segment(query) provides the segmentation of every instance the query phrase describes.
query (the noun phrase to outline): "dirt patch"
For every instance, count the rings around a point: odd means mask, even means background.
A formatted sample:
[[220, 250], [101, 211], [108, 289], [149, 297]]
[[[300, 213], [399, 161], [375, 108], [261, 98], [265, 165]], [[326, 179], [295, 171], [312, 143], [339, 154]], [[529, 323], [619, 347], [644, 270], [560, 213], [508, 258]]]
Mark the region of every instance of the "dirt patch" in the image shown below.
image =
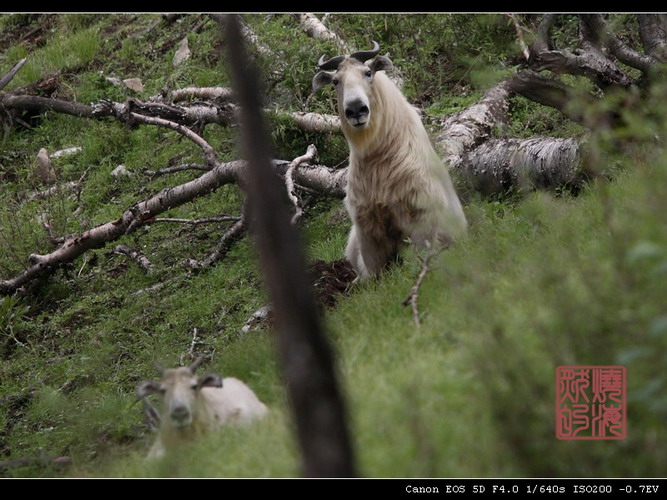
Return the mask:
[[322, 260], [318, 260], [312, 263], [310, 267], [310, 272], [313, 277], [314, 287], [318, 296], [319, 301], [326, 309], [335, 306], [340, 296], [348, 294], [352, 283], [357, 276], [351, 264], [345, 259], [340, 259], [330, 262], [326, 262]]

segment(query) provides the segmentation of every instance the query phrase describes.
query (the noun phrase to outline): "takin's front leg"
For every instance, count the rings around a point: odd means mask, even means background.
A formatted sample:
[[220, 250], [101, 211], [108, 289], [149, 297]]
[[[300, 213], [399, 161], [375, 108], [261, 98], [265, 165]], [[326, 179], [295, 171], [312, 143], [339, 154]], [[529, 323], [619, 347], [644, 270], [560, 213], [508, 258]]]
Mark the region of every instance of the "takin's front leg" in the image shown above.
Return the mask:
[[346, 256], [357, 272], [359, 279], [363, 280], [380, 273], [397, 258], [398, 251], [398, 242], [393, 238], [383, 232], [375, 232], [375, 234], [366, 230], [357, 224], [353, 224], [348, 240], [348, 244], [346, 250]]
[[346, 258], [355, 270], [357, 274], [357, 280], [365, 279], [369, 277], [369, 274], [361, 254], [358, 236], [357, 233], [357, 226], [353, 225], [349, 234], [345, 254]]

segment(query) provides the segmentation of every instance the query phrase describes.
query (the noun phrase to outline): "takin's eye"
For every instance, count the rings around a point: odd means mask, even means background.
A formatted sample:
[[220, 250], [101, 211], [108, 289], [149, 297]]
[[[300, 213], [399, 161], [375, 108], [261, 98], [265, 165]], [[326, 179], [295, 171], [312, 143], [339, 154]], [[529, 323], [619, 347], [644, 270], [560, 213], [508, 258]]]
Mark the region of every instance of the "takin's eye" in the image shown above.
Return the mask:
[[372, 71], [370, 70], [368, 70], [365, 74], [367, 78], [371, 78], [372, 76]]
[[338, 85], [339, 81], [338, 79], [334, 78], [332, 81], [332, 83], [334, 86]]
[[198, 388], [198, 384], [197, 382], [193, 382], [190, 387], [193, 391], [196, 391]]

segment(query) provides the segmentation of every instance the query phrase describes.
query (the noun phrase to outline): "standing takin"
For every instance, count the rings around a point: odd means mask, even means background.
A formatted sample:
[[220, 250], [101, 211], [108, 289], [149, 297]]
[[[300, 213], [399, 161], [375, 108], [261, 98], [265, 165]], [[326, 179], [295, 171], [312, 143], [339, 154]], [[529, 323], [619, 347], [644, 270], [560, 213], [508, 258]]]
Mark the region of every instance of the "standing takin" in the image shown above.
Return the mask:
[[247, 385], [236, 378], [229, 377], [222, 379], [218, 374], [210, 373], [197, 377], [194, 372], [203, 359], [199, 358], [191, 366], [168, 369], [159, 368], [162, 376], [161, 381], [146, 381], [141, 383], [137, 390], [137, 396], [141, 398], [157, 393], [163, 396], [163, 406], [157, 438], [148, 455], [148, 459], [158, 458], [181, 444], [201, 436], [223, 425], [251, 423], [267, 414], [267, 408]]
[[345, 204], [353, 223], [346, 248], [346, 256], [362, 280], [378, 274], [397, 258], [401, 244], [408, 239], [419, 248], [446, 247], [466, 233], [467, 222], [447, 168], [435, 151], [418, 114], [391, 80], [386, 76], [385, 71], [392, 68], [392, 61], [384, 56], [376, 57], [380, 49], [378, 43], [373, 41], [373, 49], [335, 57], [327, 60], [322, 56], [317, 64], [321, 71], [313, 79], [313, 91], [331, 82], [336, 89], [339, 115], [350, 152]]

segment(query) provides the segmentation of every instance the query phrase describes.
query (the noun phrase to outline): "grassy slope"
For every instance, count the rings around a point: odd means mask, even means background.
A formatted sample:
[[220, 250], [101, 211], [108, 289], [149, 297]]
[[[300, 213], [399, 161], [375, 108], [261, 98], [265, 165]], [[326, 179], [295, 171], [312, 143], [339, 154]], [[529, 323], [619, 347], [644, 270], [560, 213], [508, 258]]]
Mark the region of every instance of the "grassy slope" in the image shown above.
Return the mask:
[[[379, 283], [364, 284], [326, 315], [349, 400], [350, 420], [363, 475], [374, 477], [449, 476], [664, 476], [665, 444], [664, 352], [667, 335], [662, 284], [667, 263], [667, 233], [665, 226], [667, 159], [638, 149], [633, 156], [618, 156], [619, 171], [613, 183], [593, 184], [577, 197], [540, 193], [492, 202], [466, 194], [471, 233], [468, 240], [443, 254], [425, 282], [419, 301], [424, 325], [416, 331], [409, 310], [401, 306], [418, 270], [416, 257], [408, 253], [404, 264], [388, 273]], [[12, 301], [1, 320], [0, 396], [18, 394], [32, 386], [33, 396], [0, 405], [0, 453], [3, 460], [45, 454], [73, 456], [74, 466], [64, 470], [38, 466], [10, 469], [5, 476], [202, 476], [281, 477], [298, 475], [298, 460], [270, 332], [240, 333], [245, 319], [264, 302], [250, 242], [244, 241], [217, 267], [193, 276], [177, 264], [186, 258], [203, 256], [214, 244], [222, 228], [192, 230], [153, 225], [122, 241], [143, 248], [158, 270], [149, 276], [104, 248], [78, 260], [67, 273], [59, 272], [32, 298]], [[198, 161], [198, 151], [171, 133], [153, 128], [128, 130], [112, 122], [94, 122], [50, 114], [31, 131], [7, 131], [1, 151], [0, 272], [11, 276], [30, 252], [49, 248], [35, 215], [46, 210], [53, 217], [56, 233], [76, 232], [112, 218], [135, 201], [194, 174], [184, 174], [147, 183], [133, 179], [115, 180], [108, 174], [121, 162], [134, 172], [164, 166], [176, 154], [181, 162]], [[199, 20], [191, 16], [142, 34], [156, 19], [152, 16], [73, 16], [51, 16], [42, 46], [5, 37], [0, 73], [26, 54], [32, 61], [11, 88], [34, 81], [45, 71], [61, 70], [65, 97], [85, 103], [106, 97], [124, 101], [131, 92], [108, 84], [101, 76], [140, 76], [152, 96], [164, 86], [225, 85], [212, 24], [193, 34]], [[436, 117], [471, 103], [488, 73], [480, 70], [510, 52], [511, 28], [486, 16], [370, 16], [332, 16], [332, 27], [352, 44], [367, 45], [364, 33], [373, 32], [405, 73], [407, 94]], [[200, 336], [196, 351], [214, 354], [208, 369], [245, 379], [272, 409], [271, 417], [253, 428], [226, 430], [170, 459], [146, 466], [142, 459], [150, 442], [133, 396], [137, 382], [153, 375], [152, 360], [177, 363], [189, 353], [194, 327]], [[632, 401], [629, 438], [622, 442], [566, 442], [553, 438], [553, 369], [560, 364], [617, 364], [629, 366]], [[328, 49], [304, 37], [288, 16], [250, 19], [259, 34], [294, 64], [268, 93], [273, 102], [294, 110], [306, 105], [314, 56]], [[15, 194], [32, 188], [31, 162], [41, 146], [53, 150], [73, 145], [85, 147], [81, 154], [57, 162], [63, 180], [73, 180], [89, 168], [81, 201], [63, 196], [44, 202], [18, 202]], [[324, 201], [312, 207], [304, 229], [312, 257], [333, 260], [342, 254], [348, 224], [337, 201]], [[345, 145], [339, 138], [302, 135], [278, 120], [273, 131], [279, 156], [296, 156], [315, 140], [326, 164], [336, 164], [345, 158]], [[238, 211], [240, 200], [237, 188], [228, 187], [168, 214], [187, 217]], [[543, 134], [556, 115], [518, 101], [512, 134], [531, 135], [530, 122]], [[226, 157], [237, 158], [234, 131], [209, 128], [206, 136]], [[186, 34], [194, 57], [176, 70], [170, 64], [177, 42]], [[664, 123], [643, 122], [626, 133], [646, 136], [664, 132]], [[1, 33], [27, 32], [19, 18], [0, 18]], [[310, 110], [331, 110], [327, 94], [309, 102]], [[139, 295], [133, 293], [161, 282], [163, 289]]]

